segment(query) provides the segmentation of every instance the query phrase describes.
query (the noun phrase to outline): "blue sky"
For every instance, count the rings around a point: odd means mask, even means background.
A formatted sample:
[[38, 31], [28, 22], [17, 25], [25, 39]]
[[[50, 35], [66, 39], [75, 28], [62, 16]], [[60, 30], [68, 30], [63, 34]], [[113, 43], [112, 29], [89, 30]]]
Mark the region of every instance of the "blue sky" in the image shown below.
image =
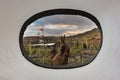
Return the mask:
[[[70, 36], [86, 32], [87, 31], [91, 30], [95, 28], [97, 28], [97, 27], [94, 22], [93, 22], [89, 19], [85, 17], [77, 15], [51, 15], [53, 16], [49, 16], [43, 17], [39, 19], [38, 19], [29, 25], [28, 26], [24, 33], [24, 37], [27, 36], [39, 36], [43, 34], [46, 36], [60, 36], [65, 34], [66, 36]], [[40, 29], [44, 29], [44, 33], [41, 31], [40, 30]]]

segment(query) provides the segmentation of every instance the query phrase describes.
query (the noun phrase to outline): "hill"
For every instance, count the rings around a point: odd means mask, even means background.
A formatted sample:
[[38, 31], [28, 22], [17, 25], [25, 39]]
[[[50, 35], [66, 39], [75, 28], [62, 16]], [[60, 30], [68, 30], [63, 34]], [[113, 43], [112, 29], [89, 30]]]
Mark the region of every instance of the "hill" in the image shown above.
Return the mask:
[[[91, 30], [84, 33], [79, 34], [77, 35], [66, 37], [66, 42], [68, 43], [72, 43], [76, 41], [80, 44], [86, 43], [88, 45], [93, 44], [91, 45], [98, 46], [99, 46], [101, 41], [101, 35], [98, 28], [95, 28]], [[23, 39], [23, 43], [26, 44], [33, 43], [31, 44], [39, 43], [40, 39], [44, 40], [44, 42], [57, 42], [59, 38], [60, 37], [50, 36], [46, 36], [43, 38], [39, 36], [31, 36], [27, 37], [24, 37]]]

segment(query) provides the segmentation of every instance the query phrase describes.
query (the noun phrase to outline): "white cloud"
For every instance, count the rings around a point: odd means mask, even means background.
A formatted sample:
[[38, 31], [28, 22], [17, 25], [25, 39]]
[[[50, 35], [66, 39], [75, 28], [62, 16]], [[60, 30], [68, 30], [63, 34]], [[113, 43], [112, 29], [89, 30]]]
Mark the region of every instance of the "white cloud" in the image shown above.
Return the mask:
[[46, 27], [44, 28], [51, 29], [66, 29], [67, 28], [72, 29], [76, 29], [77, 27], [77, 25], [72, 24], [68, 25], [70, 24], [49, 24], [44, 26]]

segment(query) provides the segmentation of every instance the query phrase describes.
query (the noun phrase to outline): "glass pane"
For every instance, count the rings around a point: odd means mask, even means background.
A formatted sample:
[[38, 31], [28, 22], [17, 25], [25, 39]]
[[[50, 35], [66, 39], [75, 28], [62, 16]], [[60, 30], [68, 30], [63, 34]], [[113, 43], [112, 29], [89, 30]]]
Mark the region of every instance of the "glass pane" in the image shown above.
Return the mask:
[[102, 38], [101, 27], [90, 18], [82, 15], [70, 14], [64, 13], [60, 14], [58, 13], [56, 14], [44, 16], [38, 16], [38, 18], [33, 21], [26, 26], [22, 32], [23, 33], [22, 38], [20, 41], [22, 40], [22, 45], [23, 55], [31, 62], [39, 66], [50, 68], [57, 68], [59, 69], [80, 67], [88, 64], [94, 60], [94, 59], [97, 55], [101, 47]]

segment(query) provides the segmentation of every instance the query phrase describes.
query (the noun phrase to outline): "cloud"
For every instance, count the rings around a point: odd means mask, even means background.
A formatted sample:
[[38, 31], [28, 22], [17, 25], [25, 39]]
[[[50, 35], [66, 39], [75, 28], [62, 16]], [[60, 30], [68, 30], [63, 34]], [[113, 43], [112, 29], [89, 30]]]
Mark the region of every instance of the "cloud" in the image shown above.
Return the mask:
[[25, 37], [26, 36], [37, 36], [39, 32], [40, 31], [34, 30], [27, 30], [25, 31], [23, 36]]
[[96, 28], [97, 28], [96, 24], [89, 19], [85, 17], [77, 15], [52, 15], [54, 16], [49, 16], [43, 17], [35, 21], [28, 26], [25, 32], [24, 36], [30, 36], [32, 34], [33, 36], [37, 36], [37, 34], [41, 32], [40, 31], [41, 28], [44, 29], [44, 35], [49, 36], [56, 36], [64, 34], [69, 35], [74, 35], [80, 33], [82, 33], [91, 29]]
[[44, 26], [46, 27], [44, 28], [49, 29], [68, 29], [66, 28], [72, 29], [76, 29], [77, 27], [77, 25], [71, 24], [49, 24]]
[[49, 16], [43, 17], [37, 20], [33, 23], [30, 24], [30, 26], [41, 26], [51, 24], [68, 24], [71, 25], [69, 24], [73, 25], [72, 24], [81, 26], [82, 25], [90, 25], [94, 24], [90, 22], [93, 22], [89, 19], [85, 17], [77, 15], [52, 15], [54, 16]]
[[61, 34], [62, 35], [71, 36], [76, 35], [80, 33], [80, 31], [67, 31]]

